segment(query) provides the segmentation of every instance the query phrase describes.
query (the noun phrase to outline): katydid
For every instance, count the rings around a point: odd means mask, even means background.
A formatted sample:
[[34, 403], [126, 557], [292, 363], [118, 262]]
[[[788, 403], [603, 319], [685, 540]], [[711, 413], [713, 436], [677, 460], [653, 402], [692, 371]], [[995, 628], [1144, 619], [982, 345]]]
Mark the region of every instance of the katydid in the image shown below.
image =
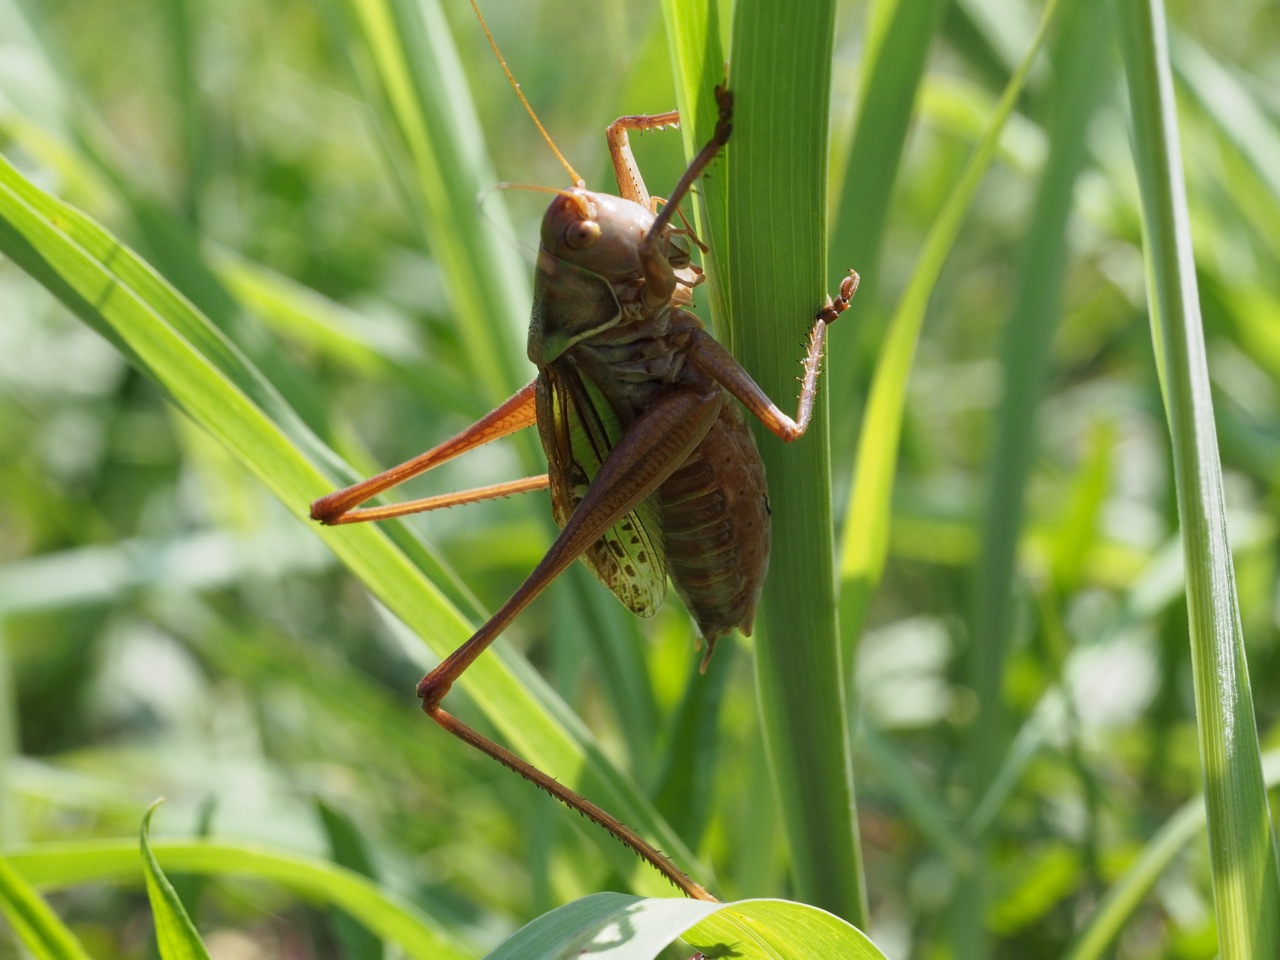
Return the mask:
[[[738, 403], [784, 442], [803, 436], [811, 420], [826, 327], [846, 309], [859, 281], [851, 270], [834, 301], [827, 297], [810, 328], [796, 419], [786, 416], [687, 308], [703, 274], [691, 261], [692, 229], [671, 223], [683, 199], [728, 141], [732, 128], [732, 94], [722, 85], [715, 93], [720, 114], [714, 132], [661, 206], [648, 193], [629, 146], [628, 132], [678, 123], [678, 114], [622, 117], [608, 128], [607, 139], [621, 196], [590, 191], [542, 131], [575, 184], [556, 193], [542, 221], [528, 347], [537, 378], [471, 427], [415, 459], [312, 503], [311, 517], [327, 525], [376, 520], [550, 487], [554, 518], [562, 530], [546, 554], [506, 603], [461, 646], [420, 681], [417, 691], [426, 713], [447, 731], [488, 754], [613, 833], [693, 898], [715, 899], [629, 827], [445, 712], [441, 704], [455, 680], [554, 578], [579, 557], [624, 604], [641, 617], [652, 616], [664, 599], [668, 577], [697, 623], [705, 670], [717, 638], [737, 629], [749, 635], [767, 568], [770, 544], [770, 512], [762, 462]], [[361, 508], [363, 502], [462, 453], [536, 424], [548, 462], [548, 474], [394, 505]]]

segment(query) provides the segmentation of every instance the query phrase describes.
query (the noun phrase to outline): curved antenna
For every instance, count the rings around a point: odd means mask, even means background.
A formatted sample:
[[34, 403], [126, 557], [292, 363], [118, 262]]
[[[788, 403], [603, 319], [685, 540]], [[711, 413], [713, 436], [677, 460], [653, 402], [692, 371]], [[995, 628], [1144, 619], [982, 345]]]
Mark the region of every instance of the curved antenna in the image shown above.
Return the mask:
[[[567, 189], [535, 184], [526, 184], [510, 182], [498, 182], [487, 186], [480, 191], [478, 197], [480, 201], [487, 199], [488, 195], [496, 191], [523, 191], [540, 192], [559, 195], [572, 196], [571, 190]], [[577, 182], [581, 185], [581, 181]]]
[[470, 0], [472, 6], [488, 41], [508, 80], [547, 144], [569, 175], [576, 187], [585, 188], [585, 182], [558, 149], [544, 127], [516, 81], [497, 45], [477, 4], [477, 0]]
[[476, 198], [476, 203], [481, 215], [497, 228], [512, 247], [522, 250], [531, 255], [536, 255], [537, 247], [510, 229], [510, 224], [505, 221], [500, 221], [489, 214], [485, 207], [485, 202], [490, 196], [499, 191], [522, 191], [539, 192], [564, 196], [574, 196], [569, 188], [559, 188], [543, 185], [524, 184], [507, 182], [500, 182], [488, 185], [479, 191]]

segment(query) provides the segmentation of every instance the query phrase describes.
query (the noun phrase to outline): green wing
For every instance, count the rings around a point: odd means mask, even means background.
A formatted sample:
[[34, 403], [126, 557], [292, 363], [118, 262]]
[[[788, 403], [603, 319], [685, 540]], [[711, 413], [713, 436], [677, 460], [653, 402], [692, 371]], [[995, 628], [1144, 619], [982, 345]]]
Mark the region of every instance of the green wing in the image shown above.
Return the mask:
[[[541, 370], [538, 392], [538, 426], [547, 458], [555, 520], [561, 527], [575, 510], [621, 433], [621, 427], [610, 405], [595, 386], [579, 376], [576, 371], [557, 364]], [[666, 556], [660, 513], [655, 496], [650, 496], [613, 526], [583, 554], [582, 558], [596, 577], [614, 593], [624, 605], [641, 617], [652, 617], [662, 603], [667, 589]]]

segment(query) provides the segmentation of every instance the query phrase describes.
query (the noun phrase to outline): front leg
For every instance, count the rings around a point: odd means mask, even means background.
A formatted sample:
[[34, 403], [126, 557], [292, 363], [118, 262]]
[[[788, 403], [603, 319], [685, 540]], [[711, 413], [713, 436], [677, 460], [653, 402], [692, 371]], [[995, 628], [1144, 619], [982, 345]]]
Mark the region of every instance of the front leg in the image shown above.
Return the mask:
[[640, 244], [639, 255], [646, 282], [644, 301], [649, 308], [656, 308], [668, 303], [676, 287], [676, 276], [667, 255], [666, 241], [668, 225], [693, 185], [727, 143], [732, 131], [733, 94], [723, 85], [717, 87], [715, 91], [719, 114], [714, 133], [688, 167]]

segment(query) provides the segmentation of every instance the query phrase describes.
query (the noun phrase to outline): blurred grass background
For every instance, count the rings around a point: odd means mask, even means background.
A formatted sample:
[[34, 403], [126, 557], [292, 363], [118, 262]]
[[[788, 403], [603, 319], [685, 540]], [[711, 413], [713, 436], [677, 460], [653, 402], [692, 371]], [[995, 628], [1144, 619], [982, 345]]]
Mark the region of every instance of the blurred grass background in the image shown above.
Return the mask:
[[[1060, 957], [1109, 888], [1201, 785], [1170, 454], [1146, 311], [1139, 215], [1110, 10], [1098, 3], [1068, 4], [1024, 91], [929, 302], [905, 401], [886, 566], [864, 609], [842, 606], [856, 710], [854, 761], [873, 938], [893, 957], [953, 956], [965, 886], [977, 871], [989, 956]], [[359, 862], [479, 953], [521, 922], [577, 895], [624, 883], [566, 812], [496, 766], [438, 735], [415, 709], [421, 652], [299, 521], [306, 504], [282, 506], [124, 361], [18, 270], [0, 262], [0, 636], [3, 640], [3, 839], [7, 845], [131, 835], [152, 798], [168, 796], [156, 833], [210, 833]], [[396, 106], [370, 96], [371, 58], [351, 42], [363, 3], [0, 1], [0, 147], [37, 183], [96, 218], [156, 266], [251, 358], [314, 431], [363, 471], [399, 461], [459, 429], [520, 383], [531, 257], [544, 197], [511, 193], [451, 211], [431, 188], [427, 164], [392, 134]], [[1280, 479], [1280, 9], [1259, 1], [1218, 8], [1179, 2], [1169, 6], [1189, 198], [1244, 632], [1263, 747], [1278, 745], [1276, 504]], [[893, 19], [894, 4], [840, 4], [835, 49], [830, 286], [848, 265], [865, 276], [854, 309], [832, 332], [828, 383], [836, 512], [845, 506], [871, 370], [927, 235], [1034, 32], [1040, 7], [1011, 0], [956, 0]], [[763, 761], [748, 644], [725, 642], [702, 680], [679, 603], [642, 627], [576, 569], [508, 632], [733, 897], [787, 894], [785, 841]], [[485, 11], [526, 96], [591, 187], [609, 184], [603, 127], [618, 114], [668, 110], [677, 98], [658, 4], [544, 2]], [[219, 956], [369, 956], [375, 948], [340, 920], [264, 882], [217, 880], [181, 891]], [[463, 609], [493, 609], [537, 560], [551, 536], [546, 502], [535, 496], [433, 515], [412, 523], [458, 575], [446, 589]], [[439, 91], [445, 104], [472, 102], [494, 165], [479, 182], [564, 183], [502, 77], [466, 4], [442, 10], [469, 87]], [[1127, 919], [1114, 956], [1208, 958], [1218, 952], [1203, 837], [1183, 848]], [[141, 887], [79, 886], [53, 900], [96, 957], [142, 955], [148, 933]], [[536, 468], [529, 442], [480, 453], [421, 482], [424, 493], [491, 481]], [[457, 322], [452, 244], [487, 244], [493, 275], [473, 279], [488, 331]], [[680, 136], [637, 137], [642, 170], [659, 195], [685, 167]]]

